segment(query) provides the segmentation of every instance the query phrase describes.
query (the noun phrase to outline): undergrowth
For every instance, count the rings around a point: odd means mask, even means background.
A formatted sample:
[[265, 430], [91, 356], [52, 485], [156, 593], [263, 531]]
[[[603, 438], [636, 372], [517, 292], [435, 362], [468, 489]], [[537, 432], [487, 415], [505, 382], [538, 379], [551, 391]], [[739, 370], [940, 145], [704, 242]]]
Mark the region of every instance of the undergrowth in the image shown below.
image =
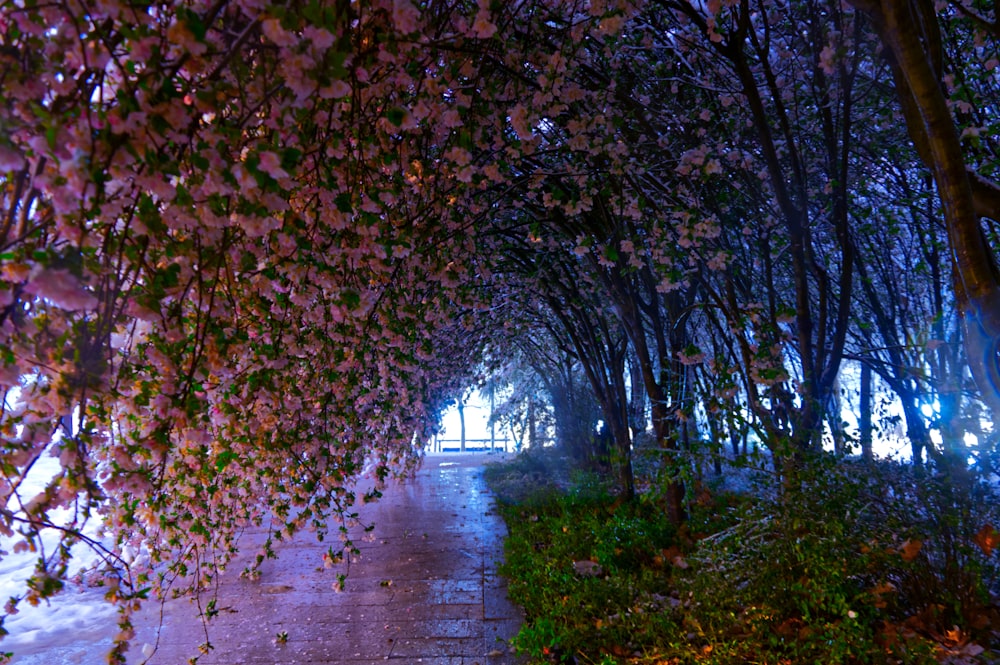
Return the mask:
[[[862, 663], [1000, 663], [1000, 606], [994, 593], [1000, 578], [997, 497], [993, 487], [967, 476], [943, 475], [899, 465], [822, 460], [810, 464], [779, 492], [714, 493], [700, 483], [689, 500], [690, 521], [678, 531], [671, 527], [654, 492], [625, 503], [594, 474], [577, 473], [567, 482], [549, 482], [530, 492], [512, 479], [545, 466], [537, 456], [487, 470], [510, 532], [502, 572], [509, 580], [510, 597], [525, 608], [526, 621], [514, 644], [533, 663], [625, 664]], [[503, 493], [504, 483], [521, 488], [517, 496]]]

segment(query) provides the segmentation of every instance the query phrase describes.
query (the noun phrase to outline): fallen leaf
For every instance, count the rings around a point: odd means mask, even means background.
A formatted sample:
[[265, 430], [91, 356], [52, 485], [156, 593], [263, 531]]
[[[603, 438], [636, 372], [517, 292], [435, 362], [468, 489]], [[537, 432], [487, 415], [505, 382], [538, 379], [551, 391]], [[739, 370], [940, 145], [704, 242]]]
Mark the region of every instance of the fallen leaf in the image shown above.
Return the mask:
[[573, 562], [573, 568], [578, 575], [585, 577], [593, 577], [600, 576], [603, 572], [602, 567], [596, 562], [588, 560], [582, 560]]
[[883, 582], [874, 587], [871, 591], [871, 593], [874, 599], [874, 606], [877, 608], [887, 608], [888, 602], [884, 597], [884, 595], [893, 593], [896, 591], [896, 587], [890, 582]]
[[908, 562], [913, 560], [918, 556], [923, 544], [921, 540], [907, 540], [900, 548], [900, 553], [903, 560]]
[[687, 569], [689, 566], [683, 558], [680, 548], [675, 545], [661, 550], [663, 557], [676, 567], [683, 569]]
[[961, 630], [957, 626], [945, 632], [942, 638], [942, 643], [950, 647], [955, 647], [965, 643], [966, 639]]
[[998, 544], [1000, 544], [1000, 535], [992, 525], [986, 525], [974, 536], [973, 540], [980, 548], [986, 556], [990, 556]]
[[804, 625], [801, 619], [795, 618], [791, 618], [784, 621], [779, 625], [774, 628], [775, 632], [782, 637], [788, 639], [797, 638], [800, 630]]

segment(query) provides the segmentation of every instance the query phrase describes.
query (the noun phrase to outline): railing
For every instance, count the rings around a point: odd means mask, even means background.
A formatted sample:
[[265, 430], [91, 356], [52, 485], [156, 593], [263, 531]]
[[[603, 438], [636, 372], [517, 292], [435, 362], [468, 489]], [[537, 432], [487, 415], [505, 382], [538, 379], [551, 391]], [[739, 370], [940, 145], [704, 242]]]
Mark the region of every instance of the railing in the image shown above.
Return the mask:
[[[512, 446], [512, 442], [508, 438], [504, 438], [488, 439], [477, 439], [467, 438], [465, 441], [465, 447], [464, 452], [489, 452], [496, 451], [509, 452]], [[429, 446], [429, 450], [433, 452], [462, 452], [461, 445], [461, 439], [444, 439], [434, 438]]]

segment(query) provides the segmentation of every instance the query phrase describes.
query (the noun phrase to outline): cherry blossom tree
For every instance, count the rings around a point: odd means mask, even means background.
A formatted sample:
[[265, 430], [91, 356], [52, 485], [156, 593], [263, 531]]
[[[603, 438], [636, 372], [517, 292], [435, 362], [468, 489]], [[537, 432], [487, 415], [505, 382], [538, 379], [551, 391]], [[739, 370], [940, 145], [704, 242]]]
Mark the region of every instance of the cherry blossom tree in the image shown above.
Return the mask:
[[[128, 614], [152, 584], [156, 591], [197, 589], [226, 566], [243, 525], [272, 523], [272, 540], [309, 527], [323, 537], [331, 514], [341, 516], [341, 537], [353, 520], [354, 480], [368, 469], [379, 479], [412, 463], [479, 347], [463, 322], [483, 301], [476, 284], [477, 225], [489, 210], [482, 192], [503, 178], [490, 154], [505, 129], [530, 133], [503, 85], [531, 60], [532, 35], [586, 29], [602, 17], [570, 2], [549, 7], [454, 3], [421, 8], [409, 2], [267, 4], [258, 0], [144, 3], [85, 1], [4, 4], [0, 17], [2, 233], [4, 431], [1, 530], [39, 553], [37, 570], [22, 599], [33, 604], [59, 590], [87, 520], [101, 519], [111, 540], [89, 541], [105, 558], [96, 570], [123, 609], [118, 661], [130, 633]], [[22, 496], [25, 476], [49, 453], [58, 457], [60, 468], [38, 496]], [[511, 57], [495, 36], [500, 26], [526, 47]], [[138, 566], [123, 554], [144, 549], [149, 566]], [[330, 549], [332, 560], [350, 552], [350, 542]], [[52, 530], [63, 535], [55, 547], [43, 535]]]

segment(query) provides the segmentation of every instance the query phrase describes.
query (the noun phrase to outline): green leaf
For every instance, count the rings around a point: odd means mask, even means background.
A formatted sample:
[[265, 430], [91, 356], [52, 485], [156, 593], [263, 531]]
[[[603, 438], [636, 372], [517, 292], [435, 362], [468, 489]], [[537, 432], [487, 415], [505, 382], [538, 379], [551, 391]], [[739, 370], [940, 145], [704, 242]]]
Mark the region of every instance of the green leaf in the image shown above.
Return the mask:
[[243, 272], [250, 272], [256, 269], [258, 264], [256, 256], [248, 251], [244, 251], [240, 258], [240, 270]]
[[386, 114], [387, 119], [395, 126], [400, 127], [406, 115], [406, 111], [398, 107], [389, 110]]
[[204, 42], [207, 31], [207, 27], [199, 14], [187, 8], [182, 7], [177, 10], [178, 18], [184, 22], [187, 27], [199, 42]]
[[360, 295], [352, 289], [344, 289], [341, 295], [341, 300], [348, 309], [352, 311], [358, 309], [360, 306], [361, 300]]
[[351, 204], [351, 194], [348, 192], [343, 192], [335, 197], [334, 202], [339, 212], [345, 213], [349, 213], [353, 212], [353, 208]]
[[281, 158], [281, 168], [287, 171], [291, 171], [300, 163], [303, 152], [301, 150], [294, 148], [287, 148], [282, 151]]
[[221, 472], [233, 461], [239, 456], [235, 452], [226, 450], [220, 453], [217, 458], [215, 464], [217, 471]]
[[177, 184], [174, 203], [184, 206], [188, 206], [193, 204], [194, 200], [187, 188], [182, 184]]

